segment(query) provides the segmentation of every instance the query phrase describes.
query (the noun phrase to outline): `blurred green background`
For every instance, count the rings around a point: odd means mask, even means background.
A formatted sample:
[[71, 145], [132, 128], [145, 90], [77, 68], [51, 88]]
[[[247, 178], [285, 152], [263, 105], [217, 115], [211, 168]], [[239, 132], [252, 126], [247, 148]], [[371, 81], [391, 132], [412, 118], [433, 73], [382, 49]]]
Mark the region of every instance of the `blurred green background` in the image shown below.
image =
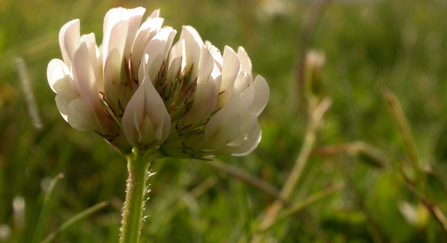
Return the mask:
[[[271, 88], [270, 101], [260, 119], [264, 139], [253, 153], [243, 158], [223, 157], [219, 159], [250, 173], [281, 189], [300, 150], [305, 129], [307, 113], [300, 82], [304, 53], [311, 49], [323, 52], [326, 58], [321, 94], [332, 97], [333, 103], [318, 134], [316, 145], [292, 198], [297, 202], [329, 187], [343, 182], [343, 189], [310, 205], [299, 213], [272, 228], [264, 242], [379, 242], [377, 235], [385, 242], [447, 242], [442, 229], [407, 186], [396, 165], [410, 168], [399, 130], [380, 92], [379, 82], [396, 94], [408, 119], [418, 149], [421, 166], [436, 173], [427, 174], [425, 196], [443, 212], [447, 212], [447, 81], [447, 2], [438, 0], [395, 0], [333, 1], [326, 4], [316, 1], [268, 0], [191, 0], [187, 1], [91, 0], [64, 1], [50, 0], [1, 0], [0, 5], [0, 242], [33, 242], [46, 192], [51, 179], [63, 172], [65, 176], [57, 185], [47, 214], [48, 222], [40, 233], [45, 237], [78, 213], [100, 202], [107, 201], [108, 206], [68, 228], [57, 237], [55, 242], [117, 242], [127, 173], [125, 160], [96, 134], [74, 130], [60, 116], [46, 80], [46, 67], [51, 58], [61, 58], [57, 35], [61, 26], [74, 18], [81, 19], [81, 33], [95, 32], [98, 44], [102, 37], [102, 21], [107, 10], [113, 7], [146, 7], [148, 14], [159, 7], [166, 24], [180, 30], [182, 25], [194, 25], [204, 40], [208, 40], [222, 50], [225, 45], [233, 47], [244, 46], [252, 59], [254, 72], [265, 76]], [[167, 159], [153, 164], [150, 198], [146, 205], [142, 242], [247, 242], [256, 230], [258, 216], [268, 208], [275, 199], [244, 181], [200, 161]], [[379, 167], [347, 152], [321, 156], [322, 147], [347, 144], [360, 140], [374, 147], [386, 158], [380, 161], [385, 166]], [[23, 59], [32, 90], [41, 124], [40, 130], [30, 115], [26, 94], [18, 70], [17, 58]]]

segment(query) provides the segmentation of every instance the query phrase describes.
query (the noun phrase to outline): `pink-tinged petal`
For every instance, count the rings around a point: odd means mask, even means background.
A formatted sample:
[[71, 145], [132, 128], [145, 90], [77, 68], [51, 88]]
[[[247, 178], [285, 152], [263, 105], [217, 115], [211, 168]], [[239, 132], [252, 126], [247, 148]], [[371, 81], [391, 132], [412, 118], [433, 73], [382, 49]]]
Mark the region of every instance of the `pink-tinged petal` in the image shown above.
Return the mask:
[[97, 131], [99, 128], [95, 116], [93, 112], [90, 108], [89, 105], [82, 100], [78, 99], [73, 99], [68, 106], [68, 123], [74, 128], [81, 131]]
[[224, 52], [223, 56], [222, 79], [219, 92], [222, 94], [219, 96], [218, 107], [222, 107], [228, 102], [232, 92], [234, 84], [240, 70], [240, 64], [239, 59], [237, 55], [231, 47], [226, 46]]
[[61, 115], [64, 119], [66, 121], [68, 121], [68, 116], [69, 110], [68, 112], [68, 107], [72, 100], [76, 98], [75, 97], [71, 92], [72, 91], [62, 91], [58, 92], [55, 98], [56, 104], [59, 111]]
[[86, 44], [90, 58], [89, 58], [92, 64], [94, 71], [96, 82], [97, 89], [103, 91], [103, 87], [102, 68], [101, 61], [99, 58], [99, 50], [96, 44], [96, 41], [94, 33], [89, 33], [91, 34], [83, 35], [81, 36], [80, 41], [82, 43], [86, 43]]
[[172, 46], [169, 55], [169, 65], [171, 65], [174, 59], [175, 60], [177, 58], [181, 58], [182, 61], [181, 65], [181, 69], [184, 70], [184, 66], [186, 65], [184, 59], [185, 59], [184, 50], [185, 43], [184, 40], [180, 39], [178, 42], [173, 45]]
[[129, 24], [127, 36], [126, 45], [124, 51], [124, 55], [127, 59], [128, 58], [132, 47], [140, 24], [143, 16], [145, 12], [145, 8], [139, 7], [138, 8], [132, 9], [128, 9], [126, 12], [129, 19]]
[[255, 96], [250, 106], [247, 110], [246, 113], [250, 113], [256, 115], [254, 116], [259, 116], [267, 104], [267, 103], [269, 99], [270, 92], [269, 87], [266, 81], [262, 76], [258, 75], [255, 80], [253, 86], [254, 84], [255, 92]]
[[[103, 38], [103, 43], [104, 53], [109, 53], [113, 49], [118, 47], [121, 53], [123, 53], [126, 58], [130, 52], [136, 34], [143, 15], [146, 9], [140, 7], [132, 9], [115, 8], [108, 11], [104, 19]], [[119, 39], [119, 47], [113, 43], [111, 43], [118, 39]], [[121, 43], [123, 44], [121, 49]], [[117, 29], [117, 25], [119, 26]], [[105, 55], [106, 57], [109, 55]]]
[[147, 66], [148, 70], [147, 71], [149, 76], [153, 82], [155, 82], [161, 67], [166, 58], [168, 51], [172, 44], [173, 39], [176, 33], [176, 31], [170, 27], [165, 27], [158, 33], [154, 37], [148, 44], [144, 52], [146, 54], [150, 57]]
[[259, 124], [258, 123], [255, 129], [255, 130], [251, 136], [247, 138], [245, 142], [241, 145], [236, 147], [232, 147], [228, 146], [216, 151], [216, 155], [227, 155], [229, 154], [233, 156], [244, 156], [252, 152], [258, 145], [261, 139], [262, 135]]
[[199, 73], [193, 104], [191, 108], [187, 114], [183, 118], [181, 122], [181, 126], [185, 126], [192, 125], [193, 127], [205, 122], [214, 110], [217, 102], [218, 90], [215, 80], [211, 77], [211, 73], [214, 67], [214, 60], [211, 54], [205, 46], [203, 46], [202, 50], [198, 69]]
[[183, 26], [183, 28], [180, 36], [180, 40], [184, 40], [185, 44], [184, 53], [185, 56], [184, 61], [184, 69], [187, 73], [191, 72], [191, 78], [194, 79], [198, 76], [197, 68], [199, 61], [201, 50], [204, 44], [199, 34], [193, 27], [189, 26]]
[[158, 81], [158, 76], [159, 76], [162, 64], [165, 59], [163, 57], [161, 53], [155, 56], [150, 56], [150, 57], [146, 66], [146, 70], [145, 70], [150, 77], [155, 86]]
[[105, 62], [103, 73], [104, 81], [104, 88], [106, 99], [108, 102], [117, 113], [119, 115], [121, 109], [120, 100], [123, 92], [122, 90], [123, 88], [121, 83], [120, 74], [121, 76], [122, 58], [121, 60], [119, 50], [115, 49], [110, 52], [108, 57]]
[[99, 99], [99, 94], [96, 85], [96, 79], [94, 69], [94, 67], [90, 58], [89, 50], [86, 43], [84, 41], [75, 53], [73, 61], [73, 71], [75, 78], [78, 82], [81, 89], [82, 95], [82, 99], [88, 106], [93, 113], [95, 117], [97, 124], [97, 128], [96, 132], [98, 132], [103, 135], [116, 135], [117, 131], [115, 126], [111, 120], [107, 115]]
[[157, 9], [153, 11], [148, 18], [155, 18], [159, 17], [160, 13], [160, 11], [161, 10]]
[[154, 18], [149, 17], [140, 27], [137, 33], [132, 49], [132, 65], [135, 70], [137, 66], [138, 67], [144, 52], [148, 43], [156, 34], [160, 29], [164, 20], [163, 18], [153, 17]]
[[86, 43], [82, 43], [74, 55], [73, 62], [73, 69], [74, 79], [78, 82], [81, 89], [82, 95], [83, 98], [90, 107], [94, 110], [102, 108], [99, 102], [99, 98], [96, 86], [96, 80], [94, 72], [94, 69]]
[[70, 81], [69, 70], [68, 68], [62, 60], [58, 59], [52, 59], [48, 65], [47, 70], [47, 79], [50, 86], [53, 91], [53, 92], [57, 93], [63, 91], [67, 91], [71, 92]]
[[243, 47], [239, 47], [237, 52], [239, 57], [239, 59], [241, 63], [242, 70], [251, 76], [252, 76], [252, 64], [250, 59], [247, 53]]
[[238, 136], [240, 128], [241, 122], [241, 116], [238, 114], [236, 114], [230, 117], [220, 124], [214, 132], [208, 136], [205, 133], [205, 140], [202, 145], [202, 149], [207, 150], [217, 149], [225, 146], [229, 143], [235, 140]]
[[[166, 139], [169, 134], [170, 128], [170, 117], [159, 94], [158, 94], [147, 75], [139, 87], [136, 91], [129, 102], [125, 110], [122, 120], [122, 124], [123, 130], [129, 142], [132, 146], [141, 148], [159, 145]], [[146, 120], [150, 118], [150, 122]]]
[[217, 66], [221, 71], [223, 63], [223, 58], [221, 53], [219, 49], [213, 45], [209, 41], [205, 41], [205, 45], [208, 49], [212, 55], [216, 63]]
[[116, 52], [119, 54], [115, 58], [121, 61], [123, 56], [125, 46], [127, 38], [127, 34], [129, 26], [128, 25], [128, 21], [122, 19], [121, 21], [114, 23], [114, 25], [110, 27], [110, 30], [104, 31], [104, 36], [102, 45], [103, 51], [102, 49], [103, 55], [103, 61], [104, 63], [109, 59], [112, 52]]
[[59, 33], [59, 43], [61, 50], [62, 56], [65, 63], [68, 67], [71, 67], [71, 64], [74, 53], [78, 47], [79, 46], [80, 32], [80, 23], [79, 19], [75, 19], [71, 21], [70, 21], [64, 25], [61, 29]]
[[85, 43], [89, 52], [90, 58], [91, 62], [92, 61], [94, 60], [96, 63], [97, 55], [97, 50], [96, 41], [94, 33], [89, 33], [91, 34], [86, 34], [81, 36], [80, 39], [80, 43]]
[[167, 76], [167, 80], [173, 80], [180, 74], [182, 59], [181, 57], [176, 57], [171, 63], [169, 67]]
[[142, 57], [141, 61], [139, 65], [138, 72], [138, 79], [139, 81], [140, 79], [141, 83], [147, 74], [147, 68], [149, 60], [149, 56], [148, 54], [144, 54], [143, 59]]

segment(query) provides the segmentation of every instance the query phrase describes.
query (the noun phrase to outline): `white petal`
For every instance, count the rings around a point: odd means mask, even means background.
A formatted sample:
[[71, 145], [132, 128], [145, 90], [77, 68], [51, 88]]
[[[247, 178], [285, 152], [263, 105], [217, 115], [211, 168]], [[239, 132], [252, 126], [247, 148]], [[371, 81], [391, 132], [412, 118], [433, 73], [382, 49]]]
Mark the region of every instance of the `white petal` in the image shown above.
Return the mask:
[[191, 78], [194, 79], [198, 76], [197, 70], [201, 51], [201, 50], [204, 43], [198, 33], [193, 27], [189, 26], [183, 26], [182, 32], [180, 38], [182, 40], [184, 40], [185, 45], [184, 52], [185, 58], [183, 59], [185, 63], [185, 68], [186, 73], [191, 71]]
[[235, 115], [231, 117], [224, 122], [222, 122], [219, 126], [213, 133], [209, 135], [205, 133], [205, 141], [202, 146], [202, 149], [217, 149], [225, 146], [237, 138], [240, 130], [241, 118], [239, 114], [235, 114]]
[[255, 91], [253, 87], [250, 87], [247, 89], [236, 98], [232, 100], [225, 106], [214, 115], [206, 125], [205, 134], [206, 138], [211, 134], [213, 134], [220, 124], [230, 117], [236, 114], [240, 114], [244, 113], [251, 103], [254, 97], [254, 93]]
[[[125, 110], [122, 120], [122, 124], [123, 130], [129, 142], [135, 147], [146, 146], [153, 146], [161, 144], [166, 139], [169, 134], [170, 126], [170, 118], [168, 113], [161, 98], [153, 86], [147, 75], [139, 87], [136, 91], [129, 102]], [[148, 118], [150, 119], [150, 123], [147, 121], [143, 121]]]
[[93, 131], [98, 130], [98, 128], [96, 120], [94, 115], [92, 111], [86, 103], [82, 100], [78, 99], [74, 99], [68, 106], [68, 123], [74, 128], [81, 131]]
[[160, 13], [160, 11], [161, 10], [157, 9], [153, 11], [148, 18], [155, 18], [159, 17]]
[[84, 99], [94, 111], [96, 108], [101, 107], [96, 86], [96, 78], [94, 72], [94, 70], [88, 49], [86, 43], [82, 43], [74, 55], [73, 62], [73, 69], [74, 79], [78, 82], [81, 89], [82, 95]]
[[143, 56], [144, 51], [148, 43], [156, 34], [160, 29], [164, 20], [161, 18], [148, 18], [141, 26], [138, 31], [132, 49], [132, 66], [136, 68], [137, 66], [138, 68], [140, 60]]
[[164, 28], [150, 41], [145, 50], [144, 53], [149, 55], [149, 60], [147, 66], [149, 68], [148, 72], [149, 76], [154, 83], [155, 79], [159, 72], [162, 64], [166, 58], [169, 49], [172, 43], [174, 37], [176, 33], [176, 31], [170, 27], [166, 27], [168, 28]]
[[97, 129], [96, 131], [103, 135], [116, 135], [117, 132], [116, 127], [112, 121], [107, 115], [99, 99], [99, 93], [97, 87], [95, 74], [94, 69], [89, 51], [86, 43], [81, 43], [81, 44], [77, 51], [75, 52], [73, 62], [73, 72], [76, 80], [79, 84], [82, 94], [82, 100], [85, 101], [89, 108], [93, 113], [95, 117], [97, 125]]
[[216, 63], [220, 70], [222, 69], [223, 62], [223, 58], [221, 53], [219, 49], [213, 45], [208, 41], [207, 42], [206, 40], [205, 45], [209, 50], [213, 57]]
[[121, 73], [121, 69], [123, 60], [123, 54], [128, 32], [128, 20], [113, 19], [114, 16], [119, 16], [121, 10], [114, 9], [114, 11], [110, 10], [105, 17], [103, 45], [102, 44], [103, 52], [103, 67], [104, 89], [106, 97], [109, 103], [116, 112], [120, 111], [121, 109], [119, 102], [122, 94]]
[[253, 134], [248, 138], [247, 139], [243, 145], [236, 147], [230, 147], [228, 146], [218, 151], [216, 151], [216, 155], [226, 155], [230, 154], [233, 156], [244, 156], [250, 153], [256, 148], [260, 141], [262, 136], [262, 132], [261, 132], [259, 124], [258, 124]]
[[180, 57], [182, 61], [181, 64], [181, 70], [180, 74], [183, 76], [187, 75], [186, 70], [187, 63], [186, 59], [185, 48], [185, 42], [183, 39], [179, 39], [179, 41], [171, 47], [171, 50], [169, 55], [170, 65], [174, 59], [178, 57]]
[[193, 104], [190, 110], [183, 119], [181, 123], [182, 126], [192, 125], [194, 126], [199, 125], [207, 120], [210, 115], [214, 110], [217, 102], [218, 90], [215, 81], [211, 76], [211, 72], [214, 66], [214, 60], [211, 54], [205, 46], [203, 46], [198, 70], [199, 74], [197, 82], [197, 86], [194, 98]]
[[167, 80], [172, 80], [178, 76], [179, 75], [182, 61], [182, 58], [180, 57], [176, 57], [171, 63], [169, 67], [167, 76]]
[[246, 113], [251, 113], [258, 117], [261, 112], [262, 112], [266, 105], [269, 99], [270, 91], [269, 92], [269, 87], [266, 81], [262, 76], [258, 75], [255, 80], [254, 82], [255, 94], [254, 98], [250, 106], [247, 110]]
[[240, 64], [239, 59], [237, 55], [232, 48], [226, 46], [224, 52], [223, 56], [222, 79], [219, 92], [224, 92], [219, 96], [218, 107], [224, 106], [228, 101], [233, 89], [234, 83], [240, 70]]
[[99, 53], [98, 48], [96, 44], [96, 41], [94, 33], [89, 33], [91, 34], [83, 35], [81, 36], [80, 41], [82, 43], [86, 43], [87, 49], [88, 47], [88, 52], [90, 56], [90, 61], [92, 64], [95, 76], [95, 78], [97, 81], [97, 86], [99, 90], [103, 89], [102, 74], [103, 73], [99, 70], [103, 68], [99, 65], [101, 64], [100, 60], [98, 60]]
[[168, 113], [166, 108], [163, 103], [162, 103], [155, 105], [153, 110], [153, 114], [151, 118], [154, 124], [154, 138], [157, 142], [157, 144], [161, 144], [168, 136], [170, 131], [171, 126], [170, 117]]
[[253, 81], [251, 76], [246, 73], [241, 71], [238, 75], [235, 82], [232, 90], [228, 94], [228, 101], [230, 101], [236, 97], [237, 97], [249, 87], [251, 86], [249, 85], [253, 85]]
[[222, 78], [222, 83], [220, 92], [221, 91], [225, 91], [231, 88], [233, 85], [240, 70], [240, 63], [239, 59], [237, 55], [231, 47], [225, 46], [223, 57]]
[[[145, 97], [144, 96], [144, 90], [143, 85], [141, 85], [136, 91], [127, 105], [122, 118], [122, 128], [127, 139], [132, 146], [137, 147], [139, 146], [142, 136], [140, 131], [140, 127], [142, 124], [145, 117], [144, 108]], [[150, 136], [148, 134], [144, 136]]]
[[[127, 34], [129, 26], [127, 20], [122, 20], [117, 22], [112, 26], [110, 26], [110, 30], [107, 29], [108, 33], [104, 29], [104, 35], [102, 47], [103, 57], [103, 62], [105, 62], [109, 59], [112, 52], [117, 52], [118, 54], [115, 58], [120, 60], [121, 63], [122, 59], [127, 38]], [[103, 27], [106, 28], [106, 26]]]
[[138, 79], [139, 81], [140, 79], [141, 83], [147, 74], [148, 68], [147, 68], [149, 60], [149, 56], [148, 54], [144, 54], [143, 59], [142, 57], [141, 61], [139, 65], [138, 72]]
[[226, 145], [233, 147], [240, 146], [245, 143], [248, 137], [251, 137], [255, 130], [258, 125], [257, 117], [251, 114], [247, 115], [243, 115], [241, 118], [241, 124], [239, 134], [237, 138], [233, 141]]
[[252, 76], [252, 64], [250, 59], [248, 55], [243, 47], [239, 47], [238, 49], [238, 53], [239, 59], [241, 63], [242, 70], [247, 73], [251, 76]]
[[68, 68], [62, 60], [58, 59], [52, 59], [49, 63], [47, 69], [47, 79], [50, 86], [53, 91], [53, 92], [57, 93], [63, 91], [70, 91], [71, 93], [70, 83], [69, 70]]
[[122, 95], [122, 86], [120, 78], [121, 64], [122, 64], [119, 52], [116, 48], [110, 52], [108, 57], [105, 62], [103, 74], [104, 80], [104, 89], [106, 98], [108, 102], [114, 110], [119, 111], [121, 108], [119, 102]]
[[144, 114], [148, 115], [151, 119], [154, 125], [154, 137], [158, 140], [156, 144], [161, 144], [165, 140], [169, 134], [171, 121], [170, 117], [164, 104], [162, 99], [152, 84], [152, 83], [147, 76], [142, 85], [144, 92]]
[[129, 57], [130, 52], [135, 39], [136, 35], [137, 32], [143, 16], [145, 12], [145, 8], [139, 7], [138, 8], [132, 9], [128, 9], [126, 15], [128, 16], [129, 20], [129, 24], [126, 43], [124, 51], [124, 55], [125, 57]]
[[[140, 127], [141, 130], [139, 136], [140, 134], [140, 139], [137, 141], [141, 144], [151, 144], [155, 139], [156, 141], [154, 130], [154, 125], [151, 120], [150, 117], [146, 116], [147, 117], [144, 117], [143, 121]], [[138, 144], [137, 144], [133, 146], [138, 146]]]
[[79, 45], [80, 33], [80, 23], [79, 19], [75, 19], [71, 21], [70, 21], [64, 25], [61, 29], [59, 33], [59, 43], [64, 61], [67, 66], [70, 67], [75, 50], [77, 49]]
[[59, 111], [62, 117], [67, 121], [68, 121], [68, 107], [72, 100], [75, 98], [73, 94], [69, 91], [60, 91], [62, 92], [58, 92], [55, 98], [56, 104]]
[[162, 55], [163, 54], [159, 54], [156, 56], [151, 56], [148, 61], [148, 63], [146, 66], [146, 70], [145, 70], [150, 77], [154, 85], [156, 85], [163, 61], [165, 60]]
[[[133, 44], [134, 39], [143, 15], [146, 9], [140, 7], [133, 9], [115, 8], [108, 11], [104, 19], [103, 35], [103, 47], [106, 58], [111, 50], [118, 47], [120, 54], [127, 53], [123, 55], [127, 57]], [[120, 43], [118, 45], [112, 42]]]

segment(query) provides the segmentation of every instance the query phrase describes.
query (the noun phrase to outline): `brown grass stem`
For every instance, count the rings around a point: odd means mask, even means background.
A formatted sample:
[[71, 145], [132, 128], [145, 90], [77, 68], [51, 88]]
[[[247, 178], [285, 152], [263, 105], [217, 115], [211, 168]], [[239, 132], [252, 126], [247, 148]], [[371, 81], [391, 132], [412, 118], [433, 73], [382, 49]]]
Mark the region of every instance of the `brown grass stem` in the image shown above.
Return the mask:
[[231, 165], [232, 164], [225, 163], [216, 159], [211, 160], [213, 161], [203, 161], [206, 163], [218, 169], [234, 176], [243, 180], [256, 187], [260, 189], [269, 195], [280, 201], [290, 206], [290, 202], [288, 202], [283, 198], [281, 196], [279, 190], [278, 190], [270, 184], [260, 178], [257, 177], [236, 167]]
[[415, 185], [408, 176], [405, 172], [401, 166], [397, 166], [397, 168], [404, 179], [409, 190], [414, 193], [418, 199], [424, 206], [429, 212], [431, 215], [440, 226], [445, 237], [447, 240], [447, 220], [446, 216], [445, 216], [437, 205], [425, 196], [417, 189]]
[[384, 98], [391, 112], [401, 134], [404, 146], [405, 151], [410, 161], [417, 179], [418, 185], [422, 186], [425, 182], [424, 174], [422, 171], [419, 160], [419, 157], [416, 144], [412, 135], [412, 133], [404, 112], [400, 103], [397, 97], [389, 90], [383, 85], [381, 85], [381, 91]]
[[[315, 109], [312, 113], [309, 120], [307, 125], [303, 144], [301, 150], [289, 175], [285, 183], [283, 188], [280, 193], [280, 196], [285, 199], [289, 199], [290, 196], [299, 180], [306, 163], [311, 152], [316, 138], [316, 133], [322, 121], [323, 116], [330, 106], [332, 102], [330, 98], [325, 98]], [[273, 204], [263, 216], [260, 222], [259, 230], [258, 234], [255, 234], [251, 242], [256, 243], [260, 242], [264, 236], [263, 231], [271, 226], [280, 210], [282, 209], [284, 204], [280, 200], [276, 200]]]

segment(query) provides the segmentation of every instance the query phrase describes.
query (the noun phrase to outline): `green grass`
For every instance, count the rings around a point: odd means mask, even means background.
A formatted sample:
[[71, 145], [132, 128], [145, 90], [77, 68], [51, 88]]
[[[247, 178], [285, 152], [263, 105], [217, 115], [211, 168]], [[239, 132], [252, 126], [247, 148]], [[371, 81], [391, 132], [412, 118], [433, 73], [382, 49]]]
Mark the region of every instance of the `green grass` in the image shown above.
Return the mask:
[[[401, 165], [412, 180], [414, 176], [398, 126], [380, 91], [380, 82], [394, 93], [400, 102], [410, 126], [422, 168], [432, 168], [439, 178], [423, 172], [427, 180], [416, 188], [443, 212], [447, 212], [447, 67], [447, 25], [445, 19], [447, 4], [441, 1], [333, 1], [324, 8], [311, 34], [302, 35], [304, 19], [314, 14], [312, 1], [263, 0], [229, 1], [218, 0], [164, 1], [111, 1], [1, 0], [0, 5], [0, 242], [31, 242], [44, 207], [48, 221], [40, 233], [44, 237], [55, 231], [65, 222], [88, 208], [105, 201], [108, 205], [60, 233], [54, 242], [117, 242], [127, 173], [125, 160], [96, 134], [74, 130], [60, 117], [46, 79], [46, 66], [50, 60], [61, 56], [57, 38], [60, 27], [71, 19], [80, 18], [82, 33], [94, 32], [101, 42], [103, 16], [109, 8], [120, 6], [127, 7], [145, 6], [148, 12], [160, 8], [166, 24], [180, 30], [182, 25], [193, 25], [205, 40], [209, 40], [222, 50], [224, 46], [244, 46], [252, 59], [254, 72], [265, 76], [271, 88], [270, 101], [260, 119], [264, 138], [254, 153], [242, 158], [224, 157], [218, 158], [269, 183], [280, 190], [287, 179], [302, 145], [307, 121], [306, 104], [297, 78], [302, 56], [309, 48], [325, 52], [326, 62], [323, 72], [323, 94], [332, 98], [332, 103], [317, 134], [316, 143], [291, 198], [295, 204], [336, 184], [344, 183], [343, 189], [311, 204], [269, 230], [264, 242], [378, 242], [375, 231], [387, 242], [446, 242], [447, 237], [433, 216], [428, 213], [399, 171]], [[248, 242], [257, 229], [259, 216], [269, 208], [276, 199], [242, 179], [200, 161], [167, 159], [154, 163], [150, 197], [146, 205], [142, 242]], [[373, 166], [360, 157], [347, 153], [320, 155], [321, 148], [349, 144], [360, 140], [375, 148], [386, 157], [384, 168]], [[17, 57], [24, 58], [43, 127], [36, 129], [30, 116], [15, 61]], [[65, 176], [55, 187], [50, 208], [45, 210], [44, 200], [50, 180], [62, 172]], [[270, 15], [261, 9], [267, 2], [286, 2], [285, 11]], [[404, 202], [412, 205], [417, 216], [414, 223], [407, 221], [399, 208]]]

